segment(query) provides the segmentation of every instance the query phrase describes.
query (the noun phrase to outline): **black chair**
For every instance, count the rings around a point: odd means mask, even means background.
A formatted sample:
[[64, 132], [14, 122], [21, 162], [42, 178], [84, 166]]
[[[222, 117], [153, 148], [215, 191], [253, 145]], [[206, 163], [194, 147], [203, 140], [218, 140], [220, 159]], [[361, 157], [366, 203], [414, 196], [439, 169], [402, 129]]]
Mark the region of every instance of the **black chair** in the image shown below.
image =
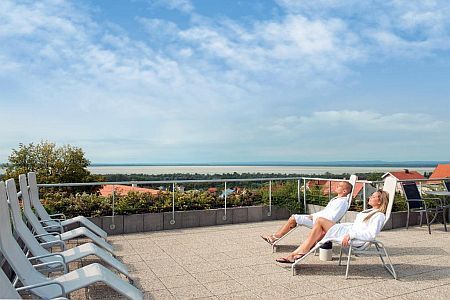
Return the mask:
[[407, 214], [406, 228], [409, 228], [409, 223], [410, 211], [416, 212], [420, 212], [420, 226], [422, 226], [423, 213], [425, 213], [425, 218], [427, 223], [429, 234], [431, 234], [430, 224], [435, 221], [439, 213], [442, 213], [445, 231], [447, 231], [445, 213], [445, 209], [441, 199], [439, 198], [422, 198], [418, 188], [415, 182], [402, 182], [401, 185], [403, 189], [407, 204], [408, 209]]
[[450, 192], [450, 180], [444, 180], [443, 182], [445, 187], [448, 192]]

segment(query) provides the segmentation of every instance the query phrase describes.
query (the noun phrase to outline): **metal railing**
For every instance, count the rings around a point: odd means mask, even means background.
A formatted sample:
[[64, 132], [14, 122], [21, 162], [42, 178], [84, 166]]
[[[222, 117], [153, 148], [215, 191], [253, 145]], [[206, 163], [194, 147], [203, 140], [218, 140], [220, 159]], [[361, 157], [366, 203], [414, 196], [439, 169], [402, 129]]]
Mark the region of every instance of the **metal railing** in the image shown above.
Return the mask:
[[[301, 201], [301, 189], [303, 186], [303, 206], [306, 214], [307, 206], [307, 181], [327, 181], [329, 185], [328, 196], [330, 201], [332, 193], [331, 183], [342, 181], [347, 179], [324, 178], [312, 177], [279, 177], [277, 178], [257, 178], [235, 179], [219, 179], [185, 180], [169, 180], [147, 181], [132, 181], [110, 182], [69, 183], [45, 184], [38, 184], [38, 187], [46, 188], [55, 187], [73, 187], [96, 186], [113, 185], [112, 198], [112, 229], [114, 229], [115, 203], [115, 185], [130, 185], [136, 187], [140, 185], [155, 185], [157, 184], [172, 185], [172, 219], [170, 220], [170, 224], [175, 224], [175, 202], [176, 186], [181, 184], [204, 183], [222, 183], [224, 186], [224, 213], [223, 220], [227, 220], [227, 183], [236, 182], [269, 182], [269, 210], [267, 214], [270, 217], [272, 213], [272, 183], [275, 181], [282, 181], [297, 180], [297, 199], [300, 205]], [[375, 185], [377, 189], [384, 181], [376, 181], [358, 180], [357, 183], [362, 183], [363, 185], [361, 200], [363, 204], [363, 209], [367, 209], [367, 201], [366, 188], [368, 184]], [[414, 181], [420, 183], [420, 190], [422, 190], [422, 182], [429, 181], [441, 181], [446, 178], [431, 179], [398, 180], [398, 182]], [[300, 185], [302, 181], [304, 185]]]

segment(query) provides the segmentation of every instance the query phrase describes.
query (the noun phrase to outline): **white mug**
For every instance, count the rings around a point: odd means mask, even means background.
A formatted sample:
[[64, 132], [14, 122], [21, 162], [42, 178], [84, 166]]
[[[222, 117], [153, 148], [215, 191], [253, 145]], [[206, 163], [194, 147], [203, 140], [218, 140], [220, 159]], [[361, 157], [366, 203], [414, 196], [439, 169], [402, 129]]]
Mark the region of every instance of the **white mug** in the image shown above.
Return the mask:
[[319, 259], [322, 261], [332, 261], [332, 249], [320, 249], [319, 252]]

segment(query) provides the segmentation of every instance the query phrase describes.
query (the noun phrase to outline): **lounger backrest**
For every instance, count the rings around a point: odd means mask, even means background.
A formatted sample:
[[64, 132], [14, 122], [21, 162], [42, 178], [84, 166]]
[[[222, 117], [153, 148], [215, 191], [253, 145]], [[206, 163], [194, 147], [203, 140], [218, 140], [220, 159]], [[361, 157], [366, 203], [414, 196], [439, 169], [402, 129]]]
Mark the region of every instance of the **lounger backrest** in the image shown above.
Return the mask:
[[348, 204], [348, 208], [350, 208], [353, 198], [354, 193], [356, 186], [356, 182], [358, 178], [356, 175], [351, 175], [349, 179], [349, 182], [352, 186], [352, 190], [350, 194], [349, 193]]
[[19, 200], [17, 194], [16, 187], [14, 181], [7, 181], [6, 185], [7, 189], [8, 200], [9, 206], [11, 213], [15, 231], [26, 245], [33, 255], [33, 256], [37, 256], [49, 254], [49, 252], [42, 247], [39, 243], [26, 225], [22, 217], [22, 212], [19, 205]]
[[[39, 192], [37, 184], [36, 173], [34, 172], [29, 172], [27, 176], [28, 178], [29, 194], [32, 207], [36, 210], [38, 216], [42, 219], [46, 220], [50, 220], [51, 219], [48, 213], [40, 201], [39, 196]], [[23, 191], [21, 187], [22, 193]]]
[[[19, 177], [19, 185], [22, 192], [22, 198], [23, 210], [26, 217], [37, 234], [43, 234], [47, 233], [43, 227], [39, 220], [32, 210], [30, 196], [28, 192], [28, 187], [26, 177], [23, 173]], [[46, 241], [49, 238], [45, 238]]]
[[19, 299], [21, 298], [17, 291], [14, 288], [8, 277], [6, 275], [0, 267], [0, 299]]
[[408, 201], [410, 209], [411, 208], [421, 208], [422, 206], [422, 198], [418, 188], [415, 182], [402, 182], [401, 185], [404, 192], [405, 198], [406, 196], [406, 201]]
[[[25, 285], [30, 285], [48, 281], [49, 279], [37, 271], [28, 260], [16, 241], [13, 236], [10, 220], [10, 213], [7, 201], [7, 195], [5, 183], [1, 180], [0, 185], [0, 219], [2, 223], [0, 227], [0, 250], [20, 280]], [[7, 182], [9, 190], [8, 193], [16, 193], [14, 180], [10, 178]], [[55, 293], [58, 293], [57, 287], [48, 286], [45, 289], [55, 289]], [[44, 289], [44, 288], [39, 288], [35, 290]], [[12, 186], [14, 186], [14, 190], [12, 190]]]
[[393, 177], [389, 177], [384, 181], [383, 190], [387, 192], [389, 196], [389, 201], [385, 216], [384, 226], [390, 218], [395, 196], [395, 192], [397, 184], [397, 180]]

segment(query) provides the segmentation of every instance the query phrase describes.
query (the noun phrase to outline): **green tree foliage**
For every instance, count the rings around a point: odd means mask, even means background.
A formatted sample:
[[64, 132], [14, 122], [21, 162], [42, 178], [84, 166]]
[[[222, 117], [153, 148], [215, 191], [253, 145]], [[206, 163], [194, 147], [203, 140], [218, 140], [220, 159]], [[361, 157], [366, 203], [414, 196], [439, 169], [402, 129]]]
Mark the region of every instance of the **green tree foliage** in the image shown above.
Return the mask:
[[[13, 149], [11, 154], [8, 158], [4, 178], [13, 178], [17, 179], [19, 175], [32, 171], [36, 172], [38, 183], [58, 183], [81, 182], [102, 181], [101, 177], [91, 175], [87, 168], [91, 162], [86, 158], [82, 149], [70, 145], [66, 145], [59, 147], [53, 143], [45, 141], [41, 141], [40, 143], [36, 144], [31, 143], [27, 145], [20, 143], [18, 149]], [[93, 190], [88, 187], [81, 190]], [[72, 189], [74, 191], [81, 189]]]

